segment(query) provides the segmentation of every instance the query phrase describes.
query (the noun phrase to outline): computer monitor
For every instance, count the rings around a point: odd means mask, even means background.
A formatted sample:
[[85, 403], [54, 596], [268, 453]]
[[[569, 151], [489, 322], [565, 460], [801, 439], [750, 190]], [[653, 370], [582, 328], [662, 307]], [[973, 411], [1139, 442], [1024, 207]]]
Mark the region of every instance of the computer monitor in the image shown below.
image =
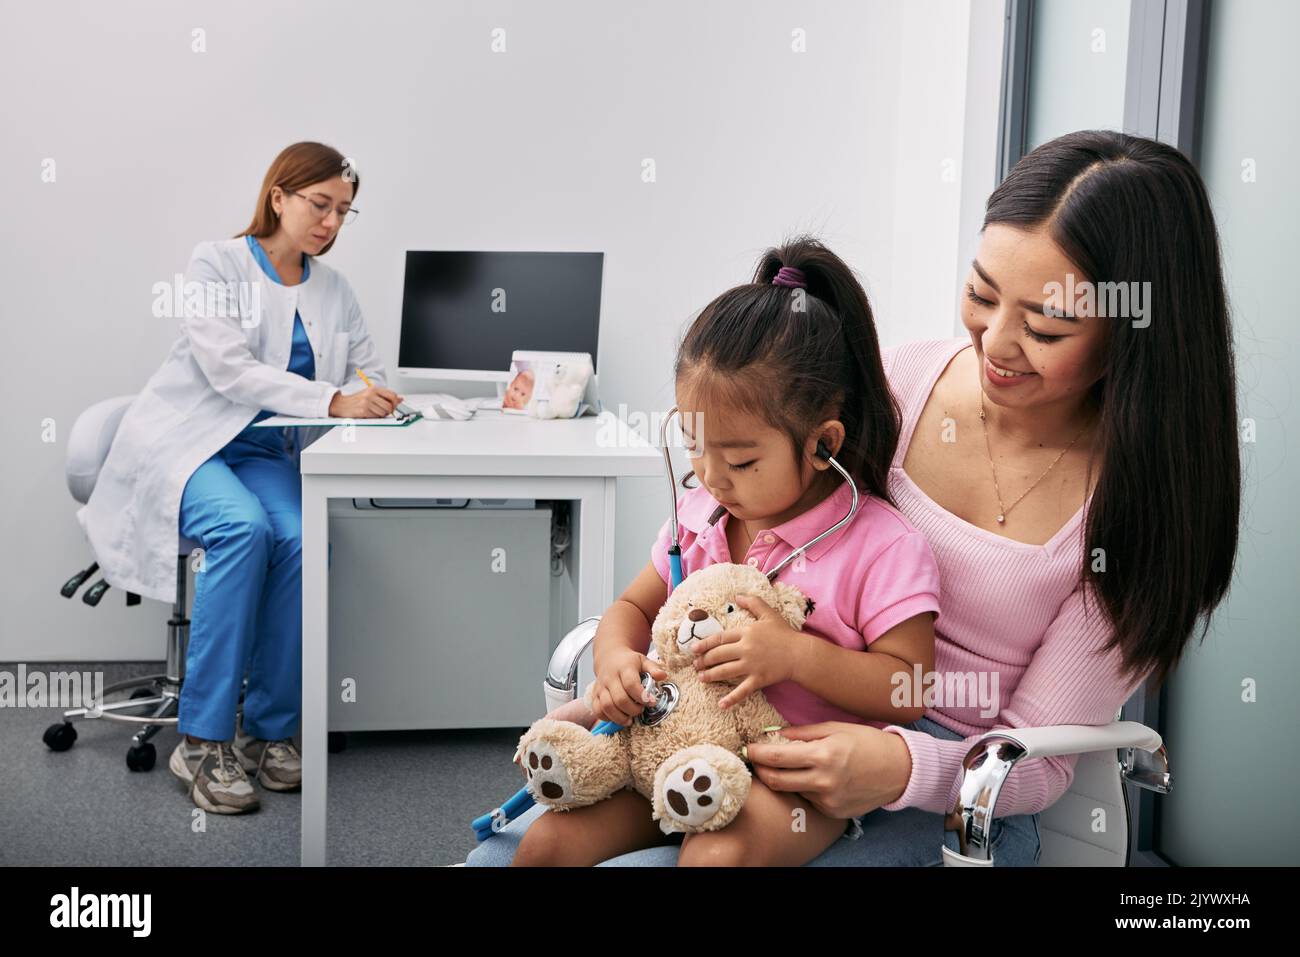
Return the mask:
[[585, 352], [597, 360], [603, 261], [603, 252], [407, 251], [399, 349], [399, 374], [410, 377], [478, 381], [506, 381], [514, 350]]

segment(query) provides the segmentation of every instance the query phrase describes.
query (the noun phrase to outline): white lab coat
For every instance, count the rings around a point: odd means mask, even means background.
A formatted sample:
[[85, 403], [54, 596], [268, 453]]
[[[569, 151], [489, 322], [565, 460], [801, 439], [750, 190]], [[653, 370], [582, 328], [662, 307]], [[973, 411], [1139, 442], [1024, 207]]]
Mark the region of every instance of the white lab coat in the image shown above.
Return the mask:
[[[282, 287], [266, 276], [243, 237], [234, 239], [200, 243], [194, 250], [185, 276], [186, 290], [202, 288], [207, 299], [203, 309], [185, 310], [179, 336], [165, 360], [124, 414], [91, 496], [76, 515], [106, 579], [114, 587], [164, 601], [174, 600], [177, 572], [179, 509], [184, 486], [195, 470], [242, 431], [262, 409], [297, 417], [325, 417], [335, 392], [353, 393], [366, 387], [353, 372], [358, 366], [377, 384], [388, 384], [377, 350], [350, 285], [340, 273], [314, 258], [306, 282]], [[299, 313], [315, 354], [315, 381], [288, 372], [295, 312]]]

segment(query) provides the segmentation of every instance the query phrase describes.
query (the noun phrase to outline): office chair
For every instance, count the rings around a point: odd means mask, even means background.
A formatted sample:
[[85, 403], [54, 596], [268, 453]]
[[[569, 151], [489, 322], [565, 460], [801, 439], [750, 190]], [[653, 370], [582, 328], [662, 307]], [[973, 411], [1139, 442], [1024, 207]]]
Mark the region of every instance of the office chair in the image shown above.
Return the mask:
[[[180, 536], [177, 547], [177, 570], [176, 593], [167, 627], [166, 672], [127, 679], [103, 688], [102, 700], [64, 712], [63, 721], [46, 728], [43, 740], [54, 751], [67, 751], [78, 739], [73, 719], [101, 719], [136, 726], [126, 758], [131, 771], [149, 771], [156, 763], [156, 750], [150, 739], [164, 726], [176, 727], [189, 635], [187, 612], [187, 560], [198, 544]], [[119, 425], [134, 396], [127, 395], [105, 400], [91, 406], [78, 417], [69, 436], [65, 469], [67, 484], [74, 499], [83, 504], [88, 502]], [[69, 599], [99, 568], [97, 561], [64, 583], [60, 594]], [[83, 593], [83, 602], [96, 607], [110, 586], [102, 577]], [[141, 596], [127, 593], [127, 606], [139, 605]], [[109, 696], [129, 692], [126, 699], [109, 703]]]
[[[1096, 727], [1076, 725], [995, 730], [984, 733], [971, 746], [964, 760], [958, 805], [945, 819], [945, 830], [957, 831], [960, 851], [953, 851], [941, 842], [944, 866], [993, 866], [989, 837], [1000, 786], [1019, 761], [1055, 755], [1078, 754], [1071, 788], [1039, 816], [1040, 866], [1128, 866], [1131, 822], [1125, 782], [1162, 794], [1170, 792], [1172, 784], [1167, 752], [1158, 733], [1139, 723], [1120, 720], [1122, 709], [1111, 724]], [[583, 620], [564, 637], [552, 653], [543, 687], [548, 712], [574, 699], [577, 693], [579, 665], [592, 642], [600, 619], [596, 616]], [[1105, 828], [1095, 831], [1100, 811], [1104, 811]]]

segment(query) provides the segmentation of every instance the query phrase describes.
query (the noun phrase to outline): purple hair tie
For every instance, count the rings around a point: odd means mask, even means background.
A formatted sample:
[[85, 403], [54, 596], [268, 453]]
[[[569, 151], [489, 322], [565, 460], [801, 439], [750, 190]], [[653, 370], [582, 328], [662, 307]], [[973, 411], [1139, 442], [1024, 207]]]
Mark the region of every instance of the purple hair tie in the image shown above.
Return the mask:
[[789, 288], [806, 288], [806, 279], [804, 274], [799, 268], [782, 266], [772, 281], [772, 284]]

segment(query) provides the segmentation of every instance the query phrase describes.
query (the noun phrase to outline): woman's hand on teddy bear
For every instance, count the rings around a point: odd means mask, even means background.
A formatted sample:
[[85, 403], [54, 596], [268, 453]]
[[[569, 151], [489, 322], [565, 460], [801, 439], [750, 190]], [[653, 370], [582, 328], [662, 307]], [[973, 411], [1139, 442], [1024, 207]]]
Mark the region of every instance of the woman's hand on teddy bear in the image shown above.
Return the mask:
[[826, 816], [837, 818], [857, 817], [901, 798], [913, 773], [909, 747], [901, 735], [870, 726], [838, 722], [821, 723], [783, 728], [781, 733], [786, 743], [754, 742], [747, 745], [747, 755], [755, 776], [774, 792], [798, 793]]
[[734, 601], [755, 616], [756, 621], [728, 629], [706, 638], [694, 647], [695, 667], [702, 681], [740, 681], [737, 686], [719, 701], [720, 708], [730, 708], [758, 690], [794, 678], [795, 666], [807, 636], [793, 628], [779, 613], [759, 597], [739, 594]]

